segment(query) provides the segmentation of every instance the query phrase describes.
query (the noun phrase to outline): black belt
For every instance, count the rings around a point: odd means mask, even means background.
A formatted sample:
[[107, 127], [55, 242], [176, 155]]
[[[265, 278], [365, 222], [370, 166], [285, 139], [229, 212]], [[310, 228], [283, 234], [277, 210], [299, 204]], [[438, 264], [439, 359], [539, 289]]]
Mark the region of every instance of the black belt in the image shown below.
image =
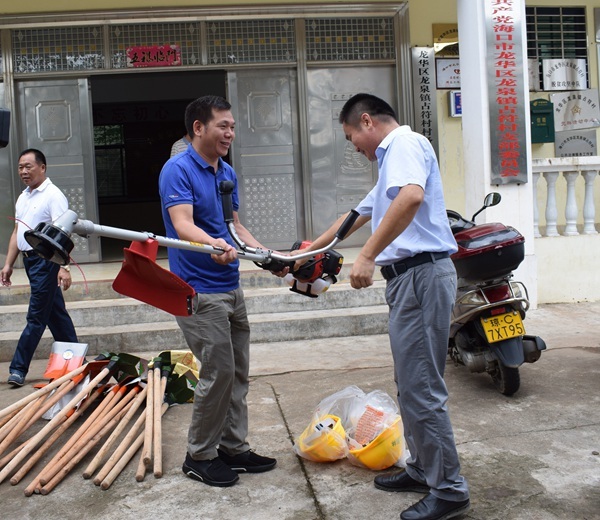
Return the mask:
[[37, 254], [33, 251], [35, 250], [28, 250], [26, 251], [21, 251], [22, 254], [24, 258], [28, 258], [37, 256]]
[[427, 252], [423, 252], [412, 257], [404, 259], [393, 264], [384, 266], [381, 269], [382, 276], [387, 280], [389, 280], [404, 273], [409, 269], [435, 260], [449, 258], [448, 252], [439, 252], [433, 253]]

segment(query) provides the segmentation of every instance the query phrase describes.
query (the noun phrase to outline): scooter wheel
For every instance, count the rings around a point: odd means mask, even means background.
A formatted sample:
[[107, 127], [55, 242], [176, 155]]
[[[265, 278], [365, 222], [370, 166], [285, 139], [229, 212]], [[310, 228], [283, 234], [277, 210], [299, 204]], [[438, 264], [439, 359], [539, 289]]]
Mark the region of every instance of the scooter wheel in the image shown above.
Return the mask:
[[490, 372], [492, 379], [497, 390], [504, 395], [510, 396], [517, 392], [520, 386], [520, 376], [518, 368], [504, 366], [502, 363], [498, 362], [493, 371]]

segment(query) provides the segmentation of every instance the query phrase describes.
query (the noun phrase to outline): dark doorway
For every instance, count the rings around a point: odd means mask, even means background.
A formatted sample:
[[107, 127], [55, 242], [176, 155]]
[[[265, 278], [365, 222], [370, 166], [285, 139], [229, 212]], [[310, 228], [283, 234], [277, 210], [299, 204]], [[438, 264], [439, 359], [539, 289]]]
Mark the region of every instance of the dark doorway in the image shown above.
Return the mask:
[[[135, 231], [146, 231], [161, 235], [165, 234], [158, 193], [158, 177], [164, 164], [169, 158], [172, 144], [185, 134], [184, 116], [185, 108], [192, 99], [209, 94], [226, 96], [226, 73], [222, 71], [203, 72], [131, 73], [116, 75], [96, 76], [91, 78], [97, 192], [100, 224]], [[129, 246], [124, 241], [102, 237], [101, 242], [102, 261], [121, 260], [123, 247]], [[166, 256], [162, 250], [160, 256]]]

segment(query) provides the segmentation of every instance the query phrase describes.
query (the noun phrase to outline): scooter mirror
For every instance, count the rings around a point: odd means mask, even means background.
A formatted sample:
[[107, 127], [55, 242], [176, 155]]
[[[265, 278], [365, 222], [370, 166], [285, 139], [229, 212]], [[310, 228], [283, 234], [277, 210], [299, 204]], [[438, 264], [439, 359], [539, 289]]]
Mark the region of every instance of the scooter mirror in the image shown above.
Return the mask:
[[500, 203], [501, 199], [501, 194], [497, 192], [492, 192], [487, 195], [484, 200], [484, 206], [485, 208], [494, 206]]
[[485, 196], [483, 207], [476, 212], [471, 219], [472, 222], [474, 222], [477, 215], [487, 208], [496, 205], [501, 201], [501, 197], [500, 193], [496, 192], [492, 192]]

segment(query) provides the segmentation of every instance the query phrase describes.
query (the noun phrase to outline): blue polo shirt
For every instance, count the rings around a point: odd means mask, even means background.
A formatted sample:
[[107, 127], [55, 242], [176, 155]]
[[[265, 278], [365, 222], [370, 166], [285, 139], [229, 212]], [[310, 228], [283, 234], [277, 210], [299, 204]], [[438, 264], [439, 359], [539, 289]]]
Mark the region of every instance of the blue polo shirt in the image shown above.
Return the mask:
[[[232, 197], [234, 211], [238, 211], [239, 203], [236, 175], [232, 167], [220, 159], [217, 173], [190, 145], [186, 151], [171, 158], [164, 165], [159, 177], [159, 190], [161, 201], [161, 207], [167, 238], [179, 238], [169, 215], [168, 208], [181, 204], [189, 204], [193, 206], [193, 218], [196, 225], [215, 238], [221, 238], [236, 247], [228, 231], [224, 218], [219, 185], [222, 180], [234, 181], [235, 186]], [[169, 266], [171, 271], [193, 287], [197, 293], [219, 293], [233, 291], [239, 287], [239, 259], [227, 265], [216, 264], [209, 254], [168, 247]]]

